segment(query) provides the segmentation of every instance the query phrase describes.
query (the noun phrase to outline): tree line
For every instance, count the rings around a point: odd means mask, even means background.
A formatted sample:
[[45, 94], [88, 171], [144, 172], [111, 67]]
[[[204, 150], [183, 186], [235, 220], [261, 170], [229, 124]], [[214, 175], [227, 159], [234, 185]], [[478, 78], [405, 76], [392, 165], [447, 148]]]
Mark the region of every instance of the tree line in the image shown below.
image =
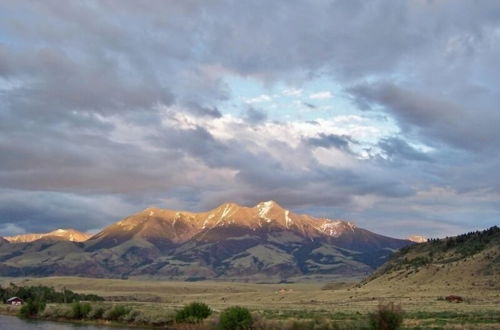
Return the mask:
[[79, 294], [65, 288], [60, 291], [58, 291], [51, 287], [43, 286], [19, 286], [14, 283], [10, 283], [10, 285], [4, 288], [5, 287], [0, 286], [0, 299], [5, 303], [10, 297], [18, 297], [26, 301], [43, 301], [47, 303], [70, 303], [82, 301], [104, 301], [103, 297], [93, 294]]

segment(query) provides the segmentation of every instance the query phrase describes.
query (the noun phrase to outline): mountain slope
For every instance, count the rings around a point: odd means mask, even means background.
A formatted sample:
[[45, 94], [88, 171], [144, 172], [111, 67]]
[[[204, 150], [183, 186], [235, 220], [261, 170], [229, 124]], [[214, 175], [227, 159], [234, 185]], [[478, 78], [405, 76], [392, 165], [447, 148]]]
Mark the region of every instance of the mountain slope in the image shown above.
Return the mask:
[[458, 284], [465, 287], [488, 287], [492, 289], [500, 289], [500, 228], [496, 226], [480, 232], [475, 232], [442, 239], [432, 239], [424, 243], [415, 244], [404, 248], [394, 254], [392, 258], [380, 268], [363, 283], [367, 287], [382, 287], [398, 285], [402, 286], [429, 285], [448, 287]]
[[51, 232], [45, 233], [24, 234], [20, 235], [12, 236], [7, 236], [3, 238], [12, 243], [26, 243], [35, 241], [41, 239], [46, 239], [65, 240], [75, 242], [82, 242], [87, 240], [92, 235], [85, 233], [83, 233], [74, 229], [58, 229]]
[[[83, 243], [71, 242], [38, 242], [11, 244], [7, 247], [0, 247], [0, 274], [63, 274], [111, 276], [151, 275], [175, 278], [236, 278], [277, 277], [281, 279], [297, 276], [315, 274], [320, 275], [357, 276], [366, 275], [383, 263], [392, 252], [412, 242], [391, 238], [372, 233], [345, 221], [316, 218], [291, 212], [271, 200], [252, 207], [245, 207], [232, 203], [225, 203], [210, 211], [198, 213], [150, 208], [110, 225]], [[74, 245], [69, 247], [61, 243]]]

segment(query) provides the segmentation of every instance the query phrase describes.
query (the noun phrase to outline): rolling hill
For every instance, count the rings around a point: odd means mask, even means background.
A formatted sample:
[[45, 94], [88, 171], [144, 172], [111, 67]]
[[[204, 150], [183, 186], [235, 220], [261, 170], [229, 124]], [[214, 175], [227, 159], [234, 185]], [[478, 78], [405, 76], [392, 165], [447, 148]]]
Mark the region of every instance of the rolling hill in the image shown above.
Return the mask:
[[424, 243], [416, 244], [403, 248], [393, 255], [391, 259], [377, 270], [363, 282], [363, 286], [370, 287], [393, 287], [397, 286], [406, 287], [425, 286], [446, 287], [481, 288], [500, 289], [500, 228], [495, 226], [486, 230], [473, 232], [457, 236], [440, 239], [431, 239]]
[[106, 227], [102, 231], [82, 242], [67, 240], [52, 240], [40, 239], [18, 243], [14, 241], [0, 246], [0, 275], [9, 276], [34, 275], [78, 275], [107, 277], [130, 276], [152, 276], [183, 279], [219, 278], [256, 279], [272, 278], [280, 280], [300, 276], [316, 275], [335, 276], [361, 276], [366, 275], [385, 262], [394, 251], [411, 243], [407, 240], [396, 239], [376, 234], [358, 227], [347, 221], [318, 218], [290, 212], [271, 200], [249, 208], [228, 202], [210, 211], [198, 213], [153, 208], [149, 208]]

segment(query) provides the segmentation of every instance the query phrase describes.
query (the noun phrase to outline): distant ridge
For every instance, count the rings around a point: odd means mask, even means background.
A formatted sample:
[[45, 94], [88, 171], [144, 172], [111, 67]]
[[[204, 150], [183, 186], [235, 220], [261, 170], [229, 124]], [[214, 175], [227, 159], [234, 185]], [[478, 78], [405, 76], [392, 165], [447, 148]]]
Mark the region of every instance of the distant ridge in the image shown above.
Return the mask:
[[365, 282], [366, 286], [387, 287], [396, 285], [407, 286], [430, 284], [438, 286], [446, 286], [459, 285], [471, 288], [478, 287], [489, 287], [493, 289], [500, 289], [500, 229], [497, 225], [486, 230], [473, 232], [457, 236], [440, 239], [430, 239], [426, 242], [405, 247], [393, 255], [391, 259], [374, 272]]
[[120, 276], [142, 276], [147, 275], [181, 279], [227, 278], [242, 279], [254, 279], [271, 278], [282, 280], [288, 278], [313, 275], [324, 276], [364, 276], [386, 261], [392, 252], [413, 242], [379, 235], [358, 227], [347, 221], [314, 217], [289, 211], [273, 201], [266, 201], [249, 208], [233, 203], [225, 203], [209, 211], [199, 213], [153, 208], [149, 208], [116, 222], [86, 240], [72, 242], [68, 240], [49, 242], [38, 239], [29, 243], [7, 244], [0, 246], [0, 275], [51, 275]]
[[75, 242], [81, 242], [85, 241], [91, 237], [91, 235], [86, 233], [81, 232], [74, 229], [58, 229], [51, 232], [45, 233], [38, 233], [24, 234], [13, 236], [7, 236], [3, 238], [11, 243], [23, 243], [32, 242], [41, 239], [57, 239], [70, 241]]

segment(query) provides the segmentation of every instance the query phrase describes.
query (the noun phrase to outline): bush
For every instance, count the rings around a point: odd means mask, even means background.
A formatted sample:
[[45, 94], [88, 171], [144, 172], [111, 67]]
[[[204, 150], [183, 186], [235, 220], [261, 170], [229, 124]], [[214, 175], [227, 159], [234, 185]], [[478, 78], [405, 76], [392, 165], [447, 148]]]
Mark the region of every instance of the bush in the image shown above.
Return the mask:
[[91, 305], [88, 303], [81, 303], [77, 302], [72, 304], [72, 311], [71, 318], [74, 319], [80, 319], [87, 318], [90, 313], [92, 309]]
[[87, 316], [90, 319], [102, 319], [104, 314], [106, 310], [104, 306], [100, 305], [99, 306], [95, 306], [95, 307], [91, 309]]
[[121, 319], [123, 321], [127, 323], [130, 323], [135, 322], [136, 318], [138, 318], [140, 314], [140, 312], [136, 310], [131, 310], [129, 313], [124, 315]]
[[103, 317], [104, 319], [112, 321], [117, 321], [119, 320], [130, 312], [130, 308], [121, 305], [117, 305], [110, 309], [105, 312], [104, 311]]
[[45, 309], [46, 303], [42, 300], [37, 299], [35, 300], [29, 299], [21, 308], [19, 312], [19, 315], [24, 318], [29, 318], [37, 316], [38, 314], [43, 312]]
[[399, 305], [395, 305], [392, 303], [385, 305], [379, 305], [378, 311], [369, 315], [370, 329], [388, 330], [400, 329], [403, 321], [403, 312]]
[[163, 326], [173, 324], [175, 320], [175, 313], [170, 312], [166, 312], [162, 310], [146, 310], [148, 311], [143, 311], [137, 314], [134, 319], [134, 323], [136, 324], [152, 326]]
[[62, 318], [67, 319], [71, 318], [72, 314], [72, 310], [68, 307], [70, 306], [62, 305], [51, 305], [53, 306], [48, 306], [45, 310], [42, 315], [42, 318], [49, 319], [60, 319]]
[[250, 329], [253, 323], [253, 320], [249, 310], [246, 308], [237, 306], [233, 306], [226, 309], [220, 314], [219, 323], [219, 330], [237, 330]]
[[195, 302], [185, 306], [180, 310], [176, 314], [176, 321], [181, 323], [185, 322], [190, 323], [197, 323], [211, 315], [212, 311], [209, 306], [203, 303]]

